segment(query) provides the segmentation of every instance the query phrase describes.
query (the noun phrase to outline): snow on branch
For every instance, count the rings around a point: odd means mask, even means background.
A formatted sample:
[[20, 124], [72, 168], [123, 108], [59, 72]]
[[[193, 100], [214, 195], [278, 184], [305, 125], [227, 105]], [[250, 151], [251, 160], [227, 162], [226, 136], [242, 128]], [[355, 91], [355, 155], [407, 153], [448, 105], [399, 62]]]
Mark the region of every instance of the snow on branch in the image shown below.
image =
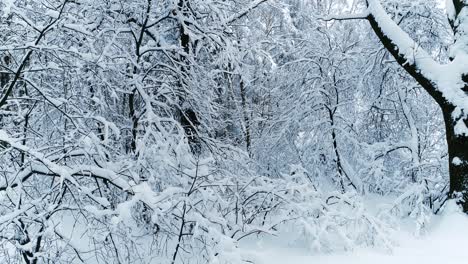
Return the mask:
[[323, 17], [319, 17], [319, 19], [326, 21], [330, 21], [335, 20], [339, 21], [348, 20], [356, 20], [367, 19], [369, 15], [369, 12], [366, 11], [359, 14], [351, 14], [335, 15], [331, 15]]
[[[453, 56], [453, 61], [445, 65], [442, 65], [435, 61], [430, 54], [426, 51], [403, 30], [391, 17], [385, 10], [379, 0], [367, 0], [367, 10], [362, 14], [352, 14], [331, 16], [320, 19], [327, 21], [334, 20], [344, 20], [361, 19], [365, 18], [369, 21], [372, 28], [382, 43], [400, 65], [442, 106], [454, 106], [456, 109], [453, 118], [457, 123], [457, 130], [457, 134], [462, 134], [467, 133], [468, 129], [464, 123], [456, 120], [464, 120], [468, 111], [468, 94], [463, 90], [466, 84], [463, 78], [468, 74], [468, 55], [459, 46], [464, 46], [464, 42], [459, 40], [452, 46], [452, 50], [462, 50]], [[459, 1], [448, 1], [447, 10], [450, 20], [452, 24], [460, 12], [460, 7], [457, 8]]]
[[405, 60], [405, 63], [412, 65], [417, 69], [418, 73], [429, 79], [428, 75], [432, 74], [436, 70], [438, 69], [439, 65], [428, 53], [404, 31], [392, 19], [386, 12], [381, 4], [378, 0], [367, 0], [368, 5], [369, 19], [372, 23], [373, 21], [384, 36], [394, 45], [394, 49], [399, 53], [396, 55]]
[[378, 0], [367, 0], [368, 7], [366, 11], [360, 14], [331, 15], [331, 16], [320, 18], [325, 21], [336, 20], [368, 19], [379, 37], [388, 50], [390, 51], [401, 64], [410, 65], [414, 68], [415, 73], [420, 74], [430, 82], [428, 75], [437, 70], [440, 65], [416, 42], [394, 22], [390, 16], [386, 12]]
[[467, 72], [468, 64], [466, 56], [459, 56], [449, 64], [441, 65], [434, 60], [428, 52], [427, 52], [402, 29], [398, 26], [386, 12], [381, 4], [378, 0], [367, 0], [368, 6], [370, 24], [377, 35], [383, 44], [396, 60], [409, 74], [413, 76], [418, 83], [425, 88], [436, 101], [441, 105], [445, 105], [449, 104], [464, 109], [468, 109], [468, 95], [462, 91], [463, 84], [462, 75]]
[[222, 24], [227, 25], [243, 17], [263, 3], [269, 1], [267, 0], [256, 0], [250, 5], [238, 13], [235, 14], [228, 18], [228, 19]]
[[453, 26], [454, 22], [456, 18], [457, 12], [455, 8], [455, 6], [453, 0], [446, 0], [445, 3], [446, 1], [445, 5], [448, 18], [453, 28]]
[[63, 166], [46, 157], [44, 154], [30, 148], [21, 144], [19, 139], [12, 138], [4, 131], [0, 129], [0, 142], [6, 143], [10, 147], [28, 154], [40, 163], [31, 165], [19, 175], [18, 182], [8, 186], [0, 187], [0, 191], [5, 190], [9, 187], [15, 187], [29, 178], [33, 173], [38, 174], [59, 177], [61, 183], [66, 180], [70, 182], [75, 186], [83, 193], [92, 198], [103, 206], [107, 206], [108, 202], [98, 197], [95, 197], [89, 189], [80, 185], [74, 177], [77, 176], [88, 176], [105, 180], [123, 191], [135, 196], [151, 208], [160, 200], [158, 197], [159, 195], [152, 191], [150, 187], [145, 183], [132, 186], [130, 183], [115, 172], [111, 170], [90, 165]]

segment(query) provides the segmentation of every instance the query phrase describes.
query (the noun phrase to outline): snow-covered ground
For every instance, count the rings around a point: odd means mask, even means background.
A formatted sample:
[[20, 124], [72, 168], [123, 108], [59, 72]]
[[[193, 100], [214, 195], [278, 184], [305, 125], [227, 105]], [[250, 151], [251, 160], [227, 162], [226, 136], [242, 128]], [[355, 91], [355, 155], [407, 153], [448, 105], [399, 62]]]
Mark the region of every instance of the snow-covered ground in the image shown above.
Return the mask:
[[468, 217], [456, 209], [454, 205], [448, 205], [443, 214], [434, 218], [426, 234], [418, 238], [412, 235], [410, 231], [399, 231], [395, 239], [398, 245], [390, 252], [386, 252], [376, 249], [362, 249], [347, 253], [337, 254], [310, 254], [305, 250], [301, 250], [293, 248], [275, 247], [270, 245], [266, 246], [259, 245], [245, 249], [247, 255], [259, 264], [365, 264], [378, 262], [378, 264], [414, 264], [419, 263], [430, 264], [434, 263], [461, 264], [468, 263]]

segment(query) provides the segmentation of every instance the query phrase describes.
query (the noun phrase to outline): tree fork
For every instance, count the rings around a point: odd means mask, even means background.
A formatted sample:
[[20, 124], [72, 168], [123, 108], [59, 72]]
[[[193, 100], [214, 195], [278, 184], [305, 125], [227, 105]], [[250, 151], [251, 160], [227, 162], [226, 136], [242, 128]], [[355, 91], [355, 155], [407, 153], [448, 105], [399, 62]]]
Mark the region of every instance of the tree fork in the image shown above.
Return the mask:
[[[395, 59], [433, 98], [437, 102], [441, 109], [443, 114], [445, 124], [447, 145], [448, 145], [449, 167], [449, 173], [450, 183], [449, 194], [451, 198], [461, 198], [458, 202], [462, 207], [464, 212], [468, 213], [468, 134], [465, 132], [456, 131], [456, 126], [458, 122], [462, 122], [468, 127], [467, 109], [461, 108], [461, 114], [458, 118], [454, 113], [457, 107], [445, 97], [434, 81], [432, 81], [420, 71], [416, 61], [409, 61], [401, 52], [396, 42], [386, 35], [382, 27], [376, 19], [375, 15], [370, 12], [367, 17], [373, 30], [381, 42], [388, 51]], [[468, 5], [463, 0], [453, 0], [456, 14], [448, 20], [452, 26], [456, 39], [459, 34], [468, 34], [468, 32], [458, 32], [458, 27], [453, 26], [455, 21], [464, 9], [468, 9]], [[461, 76], [461, 80], [465, 84], [460, 89], [464, 91], [468, 85], [468, 80], [466, 73]], [[372, 1], [374, 5], [381, 5], [376, 1], [367, 0], [368, 7]]]

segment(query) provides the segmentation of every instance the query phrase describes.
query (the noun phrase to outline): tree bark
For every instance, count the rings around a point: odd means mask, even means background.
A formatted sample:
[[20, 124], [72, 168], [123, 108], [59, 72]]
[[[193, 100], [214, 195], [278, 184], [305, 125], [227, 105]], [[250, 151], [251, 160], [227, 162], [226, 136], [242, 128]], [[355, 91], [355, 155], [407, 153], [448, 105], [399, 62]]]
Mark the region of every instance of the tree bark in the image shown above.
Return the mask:
[[[468, 213], [468, 135], [455, 133], [455, 125], [456, 123], [452, 116], [454, 108], [453, 106], [442, 107], [446, 130], [446, 135], [448, 146], [449, 165], [450, 183], [450, 195], [453, 197], [457, 197], [461, 198], [459, 203], [463, 207], [463, 211]], [[468, 118], [463, 121], [468, 125]]]

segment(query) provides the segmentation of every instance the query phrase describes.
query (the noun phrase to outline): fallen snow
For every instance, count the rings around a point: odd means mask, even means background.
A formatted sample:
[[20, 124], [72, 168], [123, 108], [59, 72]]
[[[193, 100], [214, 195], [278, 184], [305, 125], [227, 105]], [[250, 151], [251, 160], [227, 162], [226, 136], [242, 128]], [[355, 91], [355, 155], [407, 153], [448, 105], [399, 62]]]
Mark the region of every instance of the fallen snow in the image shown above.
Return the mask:
[[468, 255], [466, 248], [468, 244], [468, 217], [459, 211], [455, 204], [449, 204], [442, 216], [436, 216], [427, 234], [419, 238], [414, 237], [408, 230], [398, 232], [397, 239], [399, 246], [395, 247], [390, 254], [377, 249], [361, 249], [348, 253], [315, 255], [309, 254], [306, 250], [302, 250], [291, 248], [263, 246], [259, 242], [256, 247], [250, 247], [245, 250], [245, 257], [259, 264], [330, 264], [360, 264], [375, 263], [377, 260], [379, 264], [412, 264], [416, 263], [433, 264], [447, 263], [450, 264], [467, 263]]

